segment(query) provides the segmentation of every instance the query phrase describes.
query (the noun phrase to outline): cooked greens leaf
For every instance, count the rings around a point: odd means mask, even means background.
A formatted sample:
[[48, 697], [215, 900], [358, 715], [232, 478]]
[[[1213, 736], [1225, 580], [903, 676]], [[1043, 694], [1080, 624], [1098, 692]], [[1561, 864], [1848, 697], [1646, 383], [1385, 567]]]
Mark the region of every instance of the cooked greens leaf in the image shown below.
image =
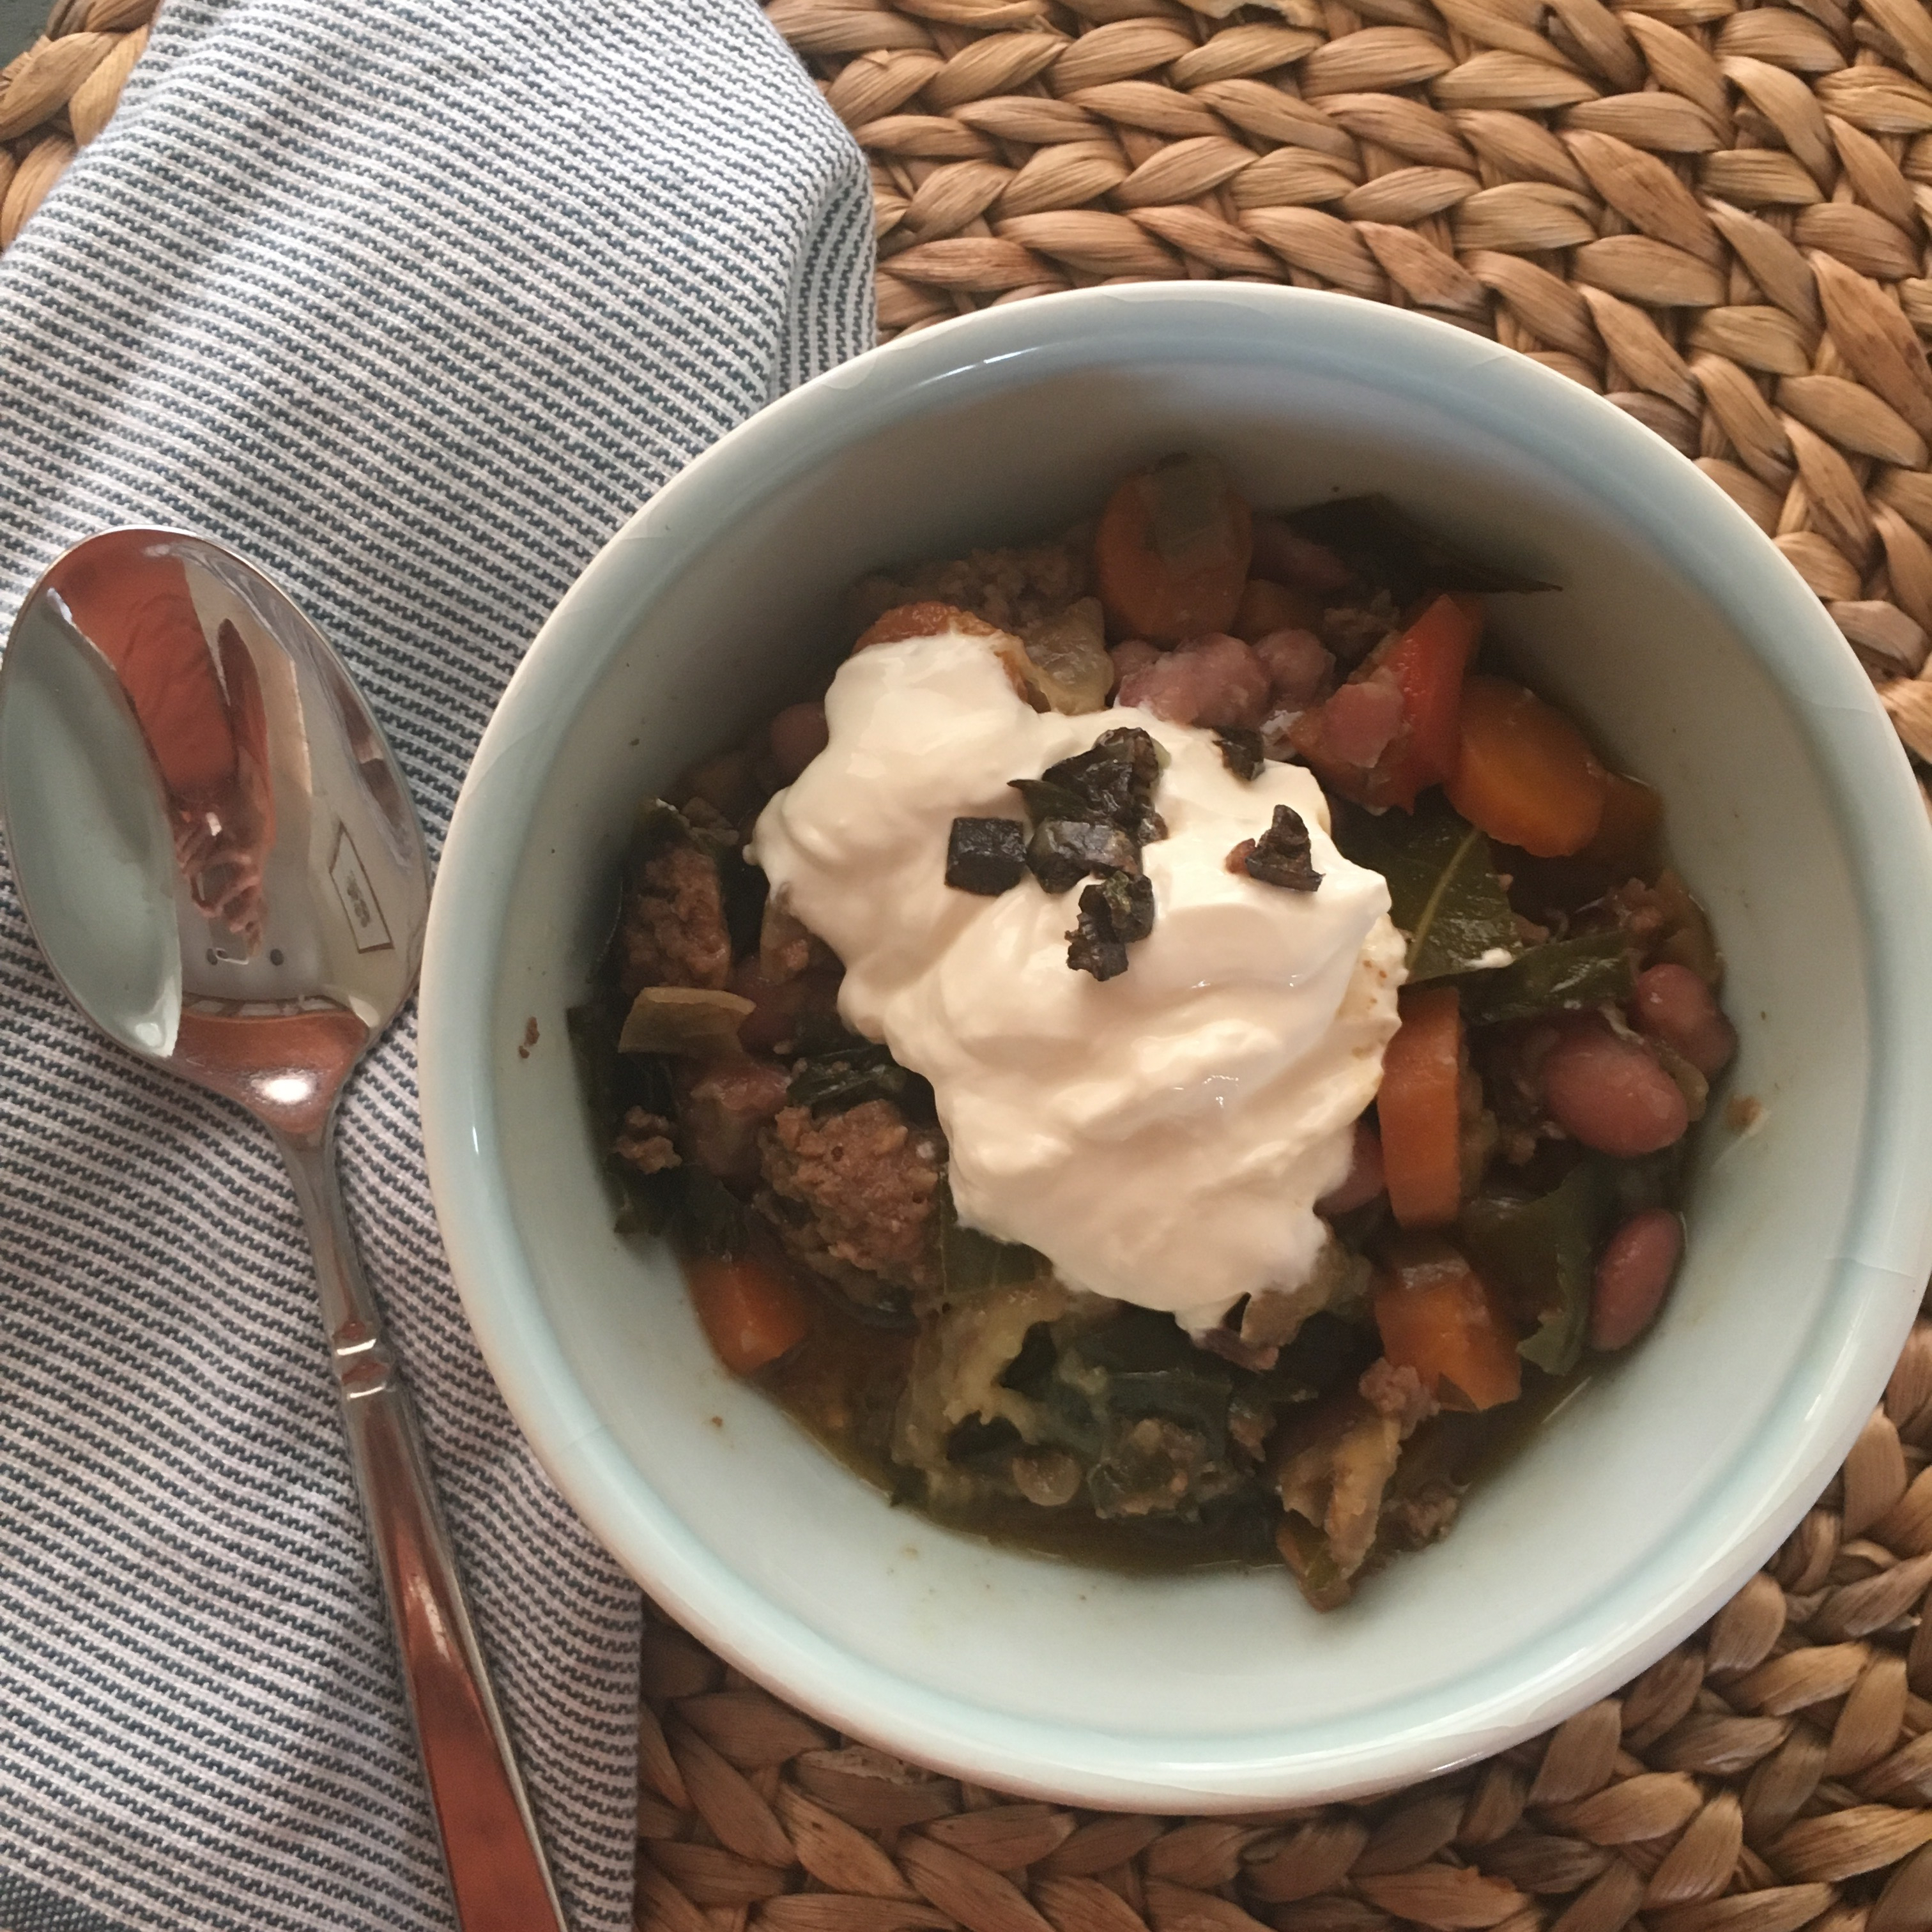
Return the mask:
[[1516, 926], [1504, 887], [1492, 866], [1487, 839], [1434, 793], [1425, 793], [1412, 815], [1394, 809], [1377, 815], [1341, 800], [1334, 802], [1334, 842], [1346, 858], [1382, 874], [1389, 884], [1393, 922], [1408, 937], [1408, 970], [1410, 983], [1504, 965], [1519, 950]]
[[1233, 1372], [1216, 1358], [1196, 1349], [1195, 1361], [1174, 1369], [1116, 1373], [1108, 1382], [1107, 1399], [1112, 1415], [1118, 1420], [1134, 1420], [1153, 1417], [1176, 1423], [1200, 1435], [1209, 1456], [1217, 1460], [1226, 1454]]
[[894, 1060], [886, 1045], [853, 1038], [800, 1062], [793, 1073], [786, 1094], [788, 1105], [807, 1107], [819, 1115], [843, 1112], [869, 1100], [883, 1099], [898, 1102], [908, 1097], [916, 1077]]
[[1472, 1026], [1524, 1019], [1550, 1012], [1579, 1010], [1627, 1000], [1634, 984], [1634, 968], [1627, 936], [1619, 929], [1579, 934], [1532, 946], [1505, 968], [1474, 976], [1463, 984], [1462, 1006], [1466, 1022]]
[[1024, 1244], [1006, 1243], [963, 1224], [958, 1217], [948, 1179], [942, 1175], [938, 1191], [938, 1240], [939, 1270], [942, 1295], [946, 1300], [956, 1300], [1032, 1282], [1051, 1272], [1046, 1257]]
[[604, 1169], [622, 1192], [622, 1201], [614, 1223], [616, 1232], [662, 1233], [676, 1213], [682, 1193], [676, 1169], [646, 1174], [616, 1158], [612, 1150], [625, 1114], [634, 1107], [667, 1119], [675, 1114], [675, 1094], [668, 1061], [655, 1054], [620, 1054], [618, 1018], [609, 1000], [597, 999], [568, 1010], [566, 1019], [597, 1148], [602, 1153]]
[[1288, 514], [1286, 520], [1294, 531], [1334, 550], [1359, 578], [1372, 586], [1390, 590], [1399, 603], [1407, 603], [1428, 592], [1544, 592], [1556, 587], [1470, 557], [1418, 524], [1386, 496], [1371, 495], [1324, 502]]
[[[736, 845], [712, 850], [719, 871], [722, 905], [734, 953], [738, 958], [757, 950], [770, 890], [768, 877], [760, 868], [750, 862]], [[703, 848], [706, 836], [700, 834], [698, 842]]]
[[683, 814], [662, 799], [649, 796], [640, 802], [634, 814], [626, 854], [627, 880], [633, 884], [641, 882], [643, 867], [648, 860], [672, 846], [693, 842], [694, 834]]
[[1026, 1446], [1016, 1426], [1005, 1417], [996, 1417], [988, 1421], [976, 1414], [968, 1416], [955, 1426], [946, 1440], [945, 1454], [949, 1461], [960, 1466], [990, 1468], [1003, 1468], [1015, 1451]]
[[1587, 1331], [1596, 1252], [1616, 1204], [1616, 1178], [1613, 1164], [1593, 1156], [1582, 1162], [1555, 1190], [1530, 1201], [1480, 1195], [1466, 1208], [1458, 1228], [1461, 1245], [1479, 1275], [1536, 1322], [1518, 1349], [1525, 1359], [1553, 1375], [1567, 1374], [1582, 1355]]
[[679, 1220], [686, 1240], [703, 1254], [729, 1260], [744, 1251], [749, 1242], [750, 1226], [747, 1207], [724, 1184], [694, 1161], [673, 1171], [680, 1184]]

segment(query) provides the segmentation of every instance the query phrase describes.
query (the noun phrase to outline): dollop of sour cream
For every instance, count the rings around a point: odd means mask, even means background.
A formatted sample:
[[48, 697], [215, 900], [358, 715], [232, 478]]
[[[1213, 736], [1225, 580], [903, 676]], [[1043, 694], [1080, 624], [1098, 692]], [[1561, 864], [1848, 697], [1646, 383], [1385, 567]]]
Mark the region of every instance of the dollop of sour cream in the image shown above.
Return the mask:
[[[1196, 1332], [1216, 1324], [1240, 1296], [1303, 1283], [1327, 1234], [1313, 1208], [1349, 1168], [1352, 1124], [1376, 1093], [1405, 958], [1382, 878], [1344, 859], [1330, 842], [1327, 802], [1307, 770], [1270, 762], [1252, 783], [1228, 771], [1211, 733], [1127, 708], [1078, 716], [1036, 713], [1016, 693], [985, 637], [954, 632], [865, 649], [842, 666], [827, 694], [828, 746], [760, 818], [752, 847], [777, 896], [845, 962], [841, 1016], [931, 1082], [950, 1150], [950, 1187], [962, 1222], [1041, 1250], [1070, 1286], [1173, 1313]], [[1156, 904], [1152, 934], [1129, 948], [1130, 969], [1104, 983], [1066, 962], [1081, 888], [1050, 897], [1031, 877], [994, 898], [950, 888], [944, 879], [950, 824], [956, 816], [1025, 816], [1009, 783], [1090, 746], [1102, 730], [1132, 724], [1154, 736], [1169, 755], [1154, 801], [1169, 832], [1142, 853]], [[1290, 805], [1308, 824], [1319, 890], [1300, 893], [1229, 872], [1230, 848], [1268, 828], [1276, 803]]]

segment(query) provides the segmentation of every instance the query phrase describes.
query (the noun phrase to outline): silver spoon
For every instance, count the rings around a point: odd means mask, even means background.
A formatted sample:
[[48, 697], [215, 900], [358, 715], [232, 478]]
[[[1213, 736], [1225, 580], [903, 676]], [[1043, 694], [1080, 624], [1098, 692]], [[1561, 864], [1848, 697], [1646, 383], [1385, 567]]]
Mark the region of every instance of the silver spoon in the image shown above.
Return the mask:
[[56, 976], [85, 1015], [139, 1057], [236, 1102], [270, 1130], [286, 1162], [310, 1234], [344, 1427], [382, 1580], [459, 1922], [464, 1932], [565, 1932], [562, 1911], [471, 1620], [416, 1422], [345, 1218], [332, 1148], [336, 1102], [344, 1082], [414, 988], [430, 893], [423, 838], [405, 782], [372, 716], [331, 646], [275, 584], [214, 542], [160, 530], [104, 532], [64, 553], [25, 600], [0, 664], [0, 816], [26, 915]]

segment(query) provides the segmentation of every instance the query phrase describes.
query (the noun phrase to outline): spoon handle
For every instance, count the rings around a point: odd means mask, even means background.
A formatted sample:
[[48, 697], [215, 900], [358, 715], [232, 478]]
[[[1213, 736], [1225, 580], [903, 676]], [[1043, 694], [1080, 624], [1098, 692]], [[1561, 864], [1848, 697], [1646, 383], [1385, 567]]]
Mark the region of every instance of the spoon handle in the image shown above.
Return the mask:
[[316, 1136], [277, 1134], [310, 1234], [345, 1431], [394, 1632], [403, 1676], [461, 1932], [568, 1932], [562, 1910], [465, 1599], [458, 1563], [441, 1514], [413, 1406], [393, 1358], [345, 1216], [333, 1152], [333, 1120]]

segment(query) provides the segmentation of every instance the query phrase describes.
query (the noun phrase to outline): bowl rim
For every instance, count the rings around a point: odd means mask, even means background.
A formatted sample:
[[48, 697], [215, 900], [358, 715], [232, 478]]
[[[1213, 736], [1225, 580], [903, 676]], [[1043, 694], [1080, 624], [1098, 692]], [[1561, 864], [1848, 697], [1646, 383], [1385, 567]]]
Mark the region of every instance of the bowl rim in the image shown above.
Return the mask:
[[[418, 1024], [419, 1093], [431, 1191], [464, 1310], [502, 1395], [542, 1463], [594, 1534], [665, 1609], [739, 1668], [832, 1724], [918, 1761], [989, 1784], [1091, 1806], [1186, 1813], [1366, 1793], [1408, 1783], [1510, 1746], [1626, 1682], [1715, 1611], [1786, 1535], [1847, 1452], [1897, 1358], [1932, 1265], [1932, 1004], [1913, 1000], [1915, 962], [1932, 956], [1932, 839], [1906, 761], [1874, 692], [1828, 616], [1791, 566], [1717, 484], [1615, 406], [1538, 364], [1442, 322], [1340, 295], [1259, 285], [1150, 284], [1066, 292], [970, 314], [877, 348], [787, 394], [721, 438], [662, 488], [599, 551], [543, 626], [496, 706], [454, 806], [428, 920]], [[1108, 361], [1252, 356], [1260, 332], [1292, 342], [1295, 358], [1365, 372], [1432, 368], [1438, 380], [1483, 387], [1498, 414], [1592, 451], [1592, 491], [1638, 530], [1693, 524], [1730, 617], [1789, 706], [1833, 804], [1870, 945], [1874, 1060], [1847, 1236], [1808, 1346], [1755, 1435], [1696, 1514], [1622, 1576], [1581, 1621], [1547, 1627], [1525, 1649], [1438, 1684], [1364, 1737], [1360, 1714], [1308, 1730], [1195, 1738], [1100, 1731], [1021, 1718], [931, 1690], [848, 1650], [772, 1604], [711, 1554], [652, 1490], [598, 1418], [547, 1322], [496, 1168], [490, 1030], [513, 868], [498, 856], [522, 850], [529, 812], [580, 710], [630, 634], [620, 619], [670, 580], [734, 509], [808, 470], [827, 454], [978, 380], [1004, 386]]]

